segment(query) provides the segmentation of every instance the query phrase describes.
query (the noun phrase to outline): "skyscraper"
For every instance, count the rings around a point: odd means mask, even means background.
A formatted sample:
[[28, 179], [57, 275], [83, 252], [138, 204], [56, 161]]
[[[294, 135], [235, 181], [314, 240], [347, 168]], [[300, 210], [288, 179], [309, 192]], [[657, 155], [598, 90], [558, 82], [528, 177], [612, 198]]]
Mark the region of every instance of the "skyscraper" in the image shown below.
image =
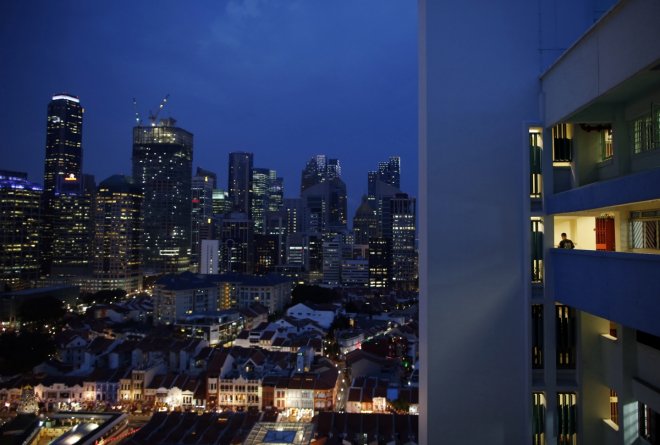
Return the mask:
[[201, 250], [201, 240], [212, 238], [214, 225], [213, 218], [213, 192], [216, 186], [216, 175], [212, 172], [197, 168], [196, 175], [192, 178], [191, 221], [191, 267], [196, 271], [199, 265]]
[[254, 269], [254, 227], [252, 222], [243, 212], [232, 212], [223, 218], [221, 224], [220, 239], [221, 243], [220, 250], [221, 250], [220, 269], [223, 272], [227, 272], [252, 273]]
[[247, 218], [251, 216], [251, 201], [250, 194], [252, 187], [253, 153], [245, 152], [231, 152], [229, 156], [228, 189], [229, 198], [232, 204], [232, 211], [245, 213]]
[[75, 191], [75, 186], [82, 187], [79, 179], [82, 175], [82, 134], [83, 110], [78, 97], [66, 94], [55, 94], [48, 105], [45, 165], [44, 172], [44, 191], [46, 195], [50, 195], [61, 192], [64, 188], [68, 191]]
[[378, 163], [378, 170], [368, 172], [368, 196], [370, 200], [374, 200], [376, 193], [376, 182], [379, 181], [388, 184], [397, 189], [400, 189], [400, 157], [394, 156], [387, 161], [381, 162]]
[[47, 109], [46, 149], [44, 171], [44, 192], [42, 200], [41, 260], [42, 270], [45, 274], [55, 273], [61, 275], [87, 275], [91, 257], [91, 247], [93, 235], [92, 209], [94, 193], [93, 177], [85, 178], [82, 172], [83, 147], [82, 142], [83, 109], [78, 98], [67, 94], [57, 94], [52, 97]]
[[301, 193], [305, 191], [308, 188], [321, 182], [325, 179], [327, 160], [325, 155], [317, 155], [308, 161], [302, 172], [301, 179]]
[[141, 187], [133, 183], [131, 178], [119, 175], [114, 175], [101, 182], [98, 187], [96, 198], [94, 255], [93, 268], [93, 289], [98, 290], [106, 290], [121, 289], [127, 292], [134, 292], [142, 289], [142, 283], [141, 262], [143, 225], [142, 214], [143, 197]]
[[369, 238], [378, 236], [378, 222], [377, 213], [368, 200], [367, 196], [363, 196], [361, 204], [356, 211], [353, 220], [353, 230], [356, 244], [368, 245], [369, 241]]
[[42, 188], [28, 181], [26, 173], [0, 171], [0, 284], [11, 290], [17, 290], [29, 287], [39, 278], [39, 229]]
[[256, 234], [265, 234], [266, 226], [266, 216], [269, 206], [269, 192], [270, 186], [271, 170], [264, 168], [252, 168], [252, 181], [250, 197], [251, 201], [251, 218], [254, 224]]
[[384, 224], [383, 237], [391, 240], [392, 253], [391, 276], [391, 282], [393, 287], [404, 290], [417, 290], [417, 263], [416, 240], [416, 200], [402, 192], [387, 200], [388, 209], [386, 223]]
[[[51, 264], [50, 273], [54, 275], [67, 276], [90, 276], [93, 256], [94, 224], [95, 181], [93, 175], [82, 175], [80, 182], [81, 190], [71, 191], [66, 191], [64, 187], [49, 198], [49, 211], [48, 216], [51, 223], [52, 241], [50, 245]], [[78, 189], [79, 185], [74, 185], [74, 189]]]
[[190, 264], [191, 234], [191, 188], [193, 141], [193, 135], [184, 129], [175, 126], [176, 121], [170, 118], [161, 120], [158, 124], [151, 126], [138, 126], [133, 128], [133, 177], [144, 193], [143, 213], [144, 223], [144, 265], [147, 270], [158, 273], [169, 272], [178, 272], [188, 270]]

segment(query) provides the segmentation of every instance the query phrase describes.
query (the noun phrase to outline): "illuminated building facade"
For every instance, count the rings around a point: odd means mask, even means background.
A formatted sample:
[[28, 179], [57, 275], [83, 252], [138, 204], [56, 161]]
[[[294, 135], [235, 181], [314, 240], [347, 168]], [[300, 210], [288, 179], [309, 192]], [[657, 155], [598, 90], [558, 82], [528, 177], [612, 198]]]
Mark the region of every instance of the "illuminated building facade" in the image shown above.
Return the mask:
[[191, 234], [191, 187], [193, 144], [193, 135], [184, 129], [175, 126], [176, 121], [170, 118], [161, 120], [157, 125], [133, 127], [133, 179], [142, 189], [144, 196], [143, 208], [144, 228], [144, 266], [146, 271], [158, 273], [184, 271], [190, 267]]
[[75, 191], [71, 186], [72, 178], [82, 178], [82, 137], [83, 109], [78, 97], [66, 94], [55, 94], [48, 105], [46, 145], [44, 176], [44, 192], [48, 195], [65, 191]]
[[369, 252], [368, 256], [369, 278], [369, 287], [374, 288], [386, 288], [390, 286], [392, 273], [391, 269], [392, 265], [392, 243], [391, 239], [377, 237], [369, 239]]
[[256, 234], [265, 234], [266, 228], [266, 218], [269, 207], [269, 195], [271, 176], [271, 170], [264, 168], [252, 168], [252, 176], [250, 197], [251, 201], [251, 219], [253, 220], [254, 228]]
[[42, 273], [50, 274], [54, 265], [58, 268], [57, 274], [80, 273], [79, 266], [87, 266], [89, 259], [89, 238], [86, 246], [77, 245], [80, 239], [91, 235], [91, 205], [90, 196], [85, 197], [85, 183], [82, 172], [82, 143], [83, 109], [78, 97], [67, 94], [55, 94], [47, 106], [46, 145], [44, 171], [44, 191], [42, 199], [42, 224], [40, 246], [40, 257]]
[[417, 286], [416, 220], [416, 200], [402, 192], [387, 200], [388, 209], [383, 230], [383, 237], [391, 240], [392, 245], [391, 282], [393, 287], [405, 290], [415, 290]]
[[82, 181], [82, 190], [78, 192], [58, 192], [49, 198], [49, 219], [52, 224], [52, 240], [50, 244], [51, 265], [50, 270], [51, 275], [68, 276], [90, 276], [93, 254], [95, 186], [93, 177], [89, 175], [83, 175]]
[[121, 289], [129, 293], [142, 290], [141, 256], [142, 250], [142, 209], [143, 197], [141, 189], [138, 185], [134, 184], [131, 178], [119, 175], [114, 175], [101, 182], [98, 188], [96, 199], [94, 256], [93, 267], [93, 287], [97, 290], [106, 290]]
[[[657, 105], [660, 101], [660, 3], [649, 0], [530, 2], [520, 0], [474, 5], [421, 0], [420, 4], [420, 240], [420, 444], [448, 443], [633, 444], [660, 443], [660, 342], [657, 226], [660, 206], [660, 116]], [[557, 248], [563, 232], [575, 242], [575, 249]], [[455, 26], [468, 20], [471, 26]]]
[[7, 290], [18, 290], [30, 287], [38, 280], [40, 274], [39, 255], [39, 241], [40, 211], [42, 191], [41, 186], [28, 182], [26, 173], [0, 171], [0, 282]]

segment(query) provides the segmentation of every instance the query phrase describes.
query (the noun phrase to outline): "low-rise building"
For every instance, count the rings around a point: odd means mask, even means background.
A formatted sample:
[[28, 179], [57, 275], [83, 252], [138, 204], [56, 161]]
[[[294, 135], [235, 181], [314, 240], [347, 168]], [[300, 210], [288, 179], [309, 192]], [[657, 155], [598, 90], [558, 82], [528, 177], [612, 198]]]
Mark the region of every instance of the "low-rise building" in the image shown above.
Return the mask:
[[316, 304], [307, 302], [305, 303], [298, 303], [287, 309], [286, 314], [289, 317], [297, 319], [309, 319], [314, 321], [326, 330], [330, 328], [339, 308], [337, 306], [330, 304]]
[[189, 272], [178, 274], [172, 274], [163, 276], [156, 281], [154, 289], [154, 301], [155, 323], [171, 324], [187, 316], [202, 312], [209, 312], [221, 309], [240, 308], [247, 308], [255, 304], [263, 305], [271, 313], [282, 311], [291, 298], [292, 282], [289, 278], [277, 275], [254, 276], [239, 274], [196, 274]]
[[218, 311], [190, 315], [177, 321], [175, 325], [178, 331], [182, 334], [188, 337], [204, 339], [211, 346], [221, 345], [233, 341], [245, 326], [245, 322], [240, 312], [234, 309]]

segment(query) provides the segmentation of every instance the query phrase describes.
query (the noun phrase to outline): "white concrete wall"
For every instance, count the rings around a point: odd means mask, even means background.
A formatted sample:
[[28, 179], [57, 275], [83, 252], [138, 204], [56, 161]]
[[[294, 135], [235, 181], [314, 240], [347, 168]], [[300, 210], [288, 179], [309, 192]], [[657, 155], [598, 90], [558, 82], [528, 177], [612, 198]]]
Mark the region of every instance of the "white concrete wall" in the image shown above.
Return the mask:
[[[614, 87], [642, 69], [656, 62], [660, 49], [660, 27], [657, 22], [660, 15], [660, 3], [656, 0], [621, 0], [612, 14], [607, 15], [566, 54], [561, 61], [549, 69], [543, 76], [544, 91], [554, 92], [545, 96], [545, 106], [546, 124], [550, 125], [558, 122], [568, 115]], [[560, 91], [566, 94], [555, 94]]]
[[483, 443], [496, 444], [527, 443], [531, 441], [530, 331], [529, 212], [529, 165], [528, 128], [542, 123], [539, 75], [558, 46], [566, 45], [566, 36], [579, 36], [592, 22], [594, 2], [505, 0], [496, 2], [481, 0], [460, 2], [420, 0], [420, 366], [420, 443]]

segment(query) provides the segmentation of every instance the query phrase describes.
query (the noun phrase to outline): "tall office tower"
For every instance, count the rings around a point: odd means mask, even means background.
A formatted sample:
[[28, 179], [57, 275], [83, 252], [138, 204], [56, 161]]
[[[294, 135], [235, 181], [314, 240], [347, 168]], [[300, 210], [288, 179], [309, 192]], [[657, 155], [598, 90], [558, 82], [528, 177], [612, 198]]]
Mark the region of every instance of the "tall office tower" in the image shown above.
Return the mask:
[[250, 195], [251, 203], [251, 218], [254, 224], [256, 234], [265, 234], [266, 228], [266, 216], [269, 206], [269, 194], [271, 170], [263, 168], [252, 168], [252, 183]]
[[221, 223], [220, 238], [221, 243], [220, 248], [221, 252], [220, 267], [221, 272], [225, 272], [252, 273], [254, 269], [254, 229], [253, 222], [243, 213], [237, 212], [233, 212], [224, 216]]
[[18, 290], [30, 287], [38, 280], [40, 268], [39, 259], [39, 244], [40, 214], [42, 187], [27, 180], [27, 173], [0, 171], [0, 284], [7, 290]]
[[323, 284], [327, 286], [334, 287], [340, 286], [342, 281], [341, 272], [342, 261], [343, 257], [342, 253], [344, 244], [341, 235], [337, 235], [322, 242], [322, 260]]
[[250, 195], [252, 187], [253, 154], [246, 152], [231, 152], [229, 156], [228, 189], [229, 196], [232, 206], [231, 211], [245, 213], [248, 217], [251, 213], [251, 200]]
[[326, 180], [329, 180], [341, 177], [341, 167], [338, 159], [329, 159], [327, 163], [326, 170]]
[[50, 271], [51, 275], [70, 276], [91, 276], [91, 267], [93, 259], [94, 223], [95, 181], [92, 175], [84, 175], [79, 181], [71, 181], [73, 191], [66, 191], [66, 186], [49, 198], [49, 219], [52, 224], [51, 232], [52, 238], [50, 249]]
[[212, 209], [213, 215], [217, 215], [219, 216], [231, 212], [231, 203], [229, 199], [229, 195], [227, 191], [220, 189], [214, 189], [212, 193]]
[[201, 240], [208, 239], [212, 239], [214, 223], [213, 220], [213, 192], [216, 185], [216, 177], [214, 173], [198, 168], [196, 174], [192, 179], [191, 193], [192, 197], [191, 202], [191, 269], [198, 270], [200, 258], [201, 246]]
[[393, 287], [403, 290], [417, 290], [417, 267], [416, 236], [416, 200], [402, 192], [387, 200], [388, 210], [383, 230], [383, 237], [392, 241], [392, 249], [391, 282]]
[[61, 192], [64, 187], [67, 192], [75, 191], [72, 186], [75, 178], [82, 178], [82, 132], [83, 110], [78, 97], [65, 94], [55, 94], [48, 105], [46, 148], [44, 175], [44, 191], [46, 195], [50, 195]]
[[130, 177], [119, 175], [114, 175], [101, 182], [98, 187], [96, 197], [94, 257], [93, 264], [93, 289], [98, 290], [106, 290], [121, 289], [127, 292], [135, 292], [142, 290], [142, 279], [141, 264], [143, 224], [142, 215], [143, 194], [140, 186], [134, 183]]
[[367, 196], [363, 196], [361, 204], [357, 209], [353, 219], [353, 231], [355, 238], [355, 244], [360, 244], [365, 245], [369, 243], [369, 238], [376, 237], [378, 236], [378, 219], [376, 210], [372, 207], [367, 198]]
[[[493, 3], [419, 1], [420, 26], [420, 444], [448, 443], [627, 444], [657, 441], [660, 406], [660, 342], [658, 265], [654, 249], [640, 256], [634, 244], [654, 240], [654, 211], [660, 207], [660, 161], [653, 129], [658, 129], [655, 104], [660, 96], [660, 2], [643, 0], [612, 1], [530, 2], [511, 0]], [[578, 249], [555, 249], [562, 231], [574, 240]], [[455, 25], [469, 19], [470, 27]], [[452, 342], [436, 341], [451, 335]]]
[[327, 160], [325, 155], [317, 155], [308, 161], [302, 172], [301, 179], [301, 193], [311, 186], [318, 184], [325, 180]]
[[283, 207], [284, 201], [284, 181], [282, 177], [277, 177], [275, 170], [270, 170], [270, 180], [268, 194], [269, 194], [268, 203], [268, 210], [271, 212], [276, 212], [280, 211]]
[[[83, 187], [82, 168], [82, 136], [83, 110], [79, 98], [66, 94], [55, 94], [48, 105], [47, 110], [46, 144], [44, 170], [44, 192], [42, 196], [42, 225], [40, 245], [40, 259], [43, 274], [50, 274], [53, 261], [53, 244], [55, 224], [65, 224], [69, 219], [68, 215], [59, 215], [55, 214], [58, 208], [71, 206], [65, 203], [55, 204], [54, 200], [62, 194], [69, 196], [82, 194]], [[59, 228], [66, 232], [67, 227]], [[65, 198], [69, 201], [73, 198]]]
[[284, 207], [286, 214], [286, 225], [288, 234], [303, 232], [304, 210], [304, 201], [300, 198], [288, 198], [284, 200]]
[[386, 288], [390, 287], [391, 281], [392, 253], [392, 243], [391, 239], [375, 237], [369, 239], [368, 259], [369, 277], [369, 287], [374, 288]]
[[308, 232], [323, 233], [340, 233], [346, 230], [347, 199], [345, 183], [339, 178], [334, 178], [309, 187], [301, 195], [305, 210], [304, 215], [303, 230]]
[[184, 272], [190, 267], [191, 231], [191, 187], [193, 144], [193, 135], [184, 129], [175, 126], [176, 120], [167, 118], [152, 126], [138, 126], [133, 128], [133, 180], [142, 187], [144, 195], [143, 211], [144, 225], [144, 252], [143, 259], [145, 271], [157, 273]]
[[274, 272], [275, 268], [280, 264], [280, 238], [276, 235], [254, 234], [254, 248], [255, 252], [254, 257], [254, 273], [260, 275]]
[[373, 200], [375, 198], [376, 190], [375, 191], [376, 181], [381, 181], [397, 189], [400, 189], [400, 157], [392, 156], [388, 161], [380, 162], [378, 164], [378, 170], [368, 172], [368, 197]]

